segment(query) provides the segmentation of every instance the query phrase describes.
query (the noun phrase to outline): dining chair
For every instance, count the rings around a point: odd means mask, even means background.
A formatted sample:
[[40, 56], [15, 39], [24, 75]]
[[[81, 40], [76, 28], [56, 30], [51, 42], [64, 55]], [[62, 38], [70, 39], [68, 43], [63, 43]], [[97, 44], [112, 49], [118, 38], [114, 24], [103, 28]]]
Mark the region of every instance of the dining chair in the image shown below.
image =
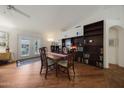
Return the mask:
[[48, 52], [48, 48], [46, 47], [41, 47], [45, 49], [45, 52]]
[[[71, 67], [72, 67], [74, 75], [75, 76], [74, 63], [74, 59], [73, 61], [74, 57], [74, 54], [72, 53], [70, 54], [68, 54], [67, 59], [68, 60], [60, 61], [58, 64], [58, 68], [60, 67], [64, 68], [67, 72], [69, 80], [72, 80], [70, 79], [70, 75], [69, 71]], [[59, 70], [60, 70], [61, 69], [59, 69]]]
[[63, 47], [62, 50], [63, 54], [68, 54], [67, 48], [65, 47]]
[[47, 78], [48, 69], [55, 65], [53, 61], [52, 60], [48, 60], [46, 55], [46, 51], [45, 48], [47, 47], [43, 47], [39, 49], [41, 61], [41, 65], [40, 74], [42, 73], [42, 70], [44, 66], [46, 70], [45, 77], [46, 80]]
[[70, 50], [73, 55], [73, 61], [76, 62], [76, 56], [77, 50], [76, 49], [72, 49]]

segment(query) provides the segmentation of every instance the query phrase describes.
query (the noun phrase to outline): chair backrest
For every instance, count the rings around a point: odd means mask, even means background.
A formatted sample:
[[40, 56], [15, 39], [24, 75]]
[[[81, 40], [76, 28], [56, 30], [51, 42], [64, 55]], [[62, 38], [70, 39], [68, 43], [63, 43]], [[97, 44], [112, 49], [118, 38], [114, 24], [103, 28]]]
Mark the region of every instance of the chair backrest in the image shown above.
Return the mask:
[[76, 51], [77, 53], [76, 49], [71, 49], [71, 53], [72, 53], [74, 58], [73, 59], [75, 62], [76, 58]]
[[74, 54], [72, 53], [70, 54], [68, 54], [67, 59], [68, 63], [68, 67], [69, 67], [74, 65]]
[[48, 52], [48, 48], [46, 47], [41, 47], [45, 49], [45, 52]]
[[41, 61], [42, 65], [47, 66], [48, 65], [47, 60], [45, 47], [43, 47], [39, 49]]
[[68, 52], [66, 47], [63, 47], [62, 50], [63, 54], [67, 54]]

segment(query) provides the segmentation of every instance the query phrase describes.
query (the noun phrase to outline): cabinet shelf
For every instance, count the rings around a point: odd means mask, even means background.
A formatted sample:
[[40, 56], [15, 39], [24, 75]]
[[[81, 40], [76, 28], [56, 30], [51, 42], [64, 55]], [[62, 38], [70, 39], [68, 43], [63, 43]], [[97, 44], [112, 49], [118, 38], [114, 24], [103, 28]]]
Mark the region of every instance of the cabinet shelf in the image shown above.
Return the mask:
[[103, 33], [99, 33], [97, 34], [92, 34], [88, 35], [90, 34], [83, 36], [85, 37], [96, 36], [100, 36], [101, 35], [102, 37]]
[[85, 32], [92, 32], [99, 31], [103, 29], [103, 27], [93, 27], [95, 28], [85, 29]]

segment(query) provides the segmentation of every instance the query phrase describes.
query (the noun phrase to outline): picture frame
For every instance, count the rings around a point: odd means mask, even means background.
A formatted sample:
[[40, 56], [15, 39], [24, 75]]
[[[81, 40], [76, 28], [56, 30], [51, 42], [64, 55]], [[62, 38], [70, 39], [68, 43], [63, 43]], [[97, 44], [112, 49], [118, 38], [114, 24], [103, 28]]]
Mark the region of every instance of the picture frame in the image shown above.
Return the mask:
[[109, 46], [113, 47], [117, 46], [117, 39], [109, 39]]
[[0, 31], [0, 51], [5, 51], [8, 46], [9, 41], [8, 43], [9, 40], [8, 39], [8, 33], [3, 31]]

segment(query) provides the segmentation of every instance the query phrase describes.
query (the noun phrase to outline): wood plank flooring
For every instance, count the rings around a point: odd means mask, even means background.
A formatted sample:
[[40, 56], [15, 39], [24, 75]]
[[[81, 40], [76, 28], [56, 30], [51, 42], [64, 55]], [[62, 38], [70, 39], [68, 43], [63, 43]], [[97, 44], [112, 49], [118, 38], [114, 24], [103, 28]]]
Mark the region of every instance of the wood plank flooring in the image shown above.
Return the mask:
[[3, 66], [0, 66], [0, 87], [3, 88], [52, 88], [50, 87], [55, 88], [97, 88], [95, 87], [99, 88], [118, 87], [124, 87], [124, 68], [119, 67], [112, 65], [110, 65], [110, 69], [101, 69], [91, 66], [79, 63], [76, 63], [75, 66], [75, 73], [76, 71], [75, 79], [73, 76], [73, 72], [70, 71], [71, 75], [71, 81], [69, 81], [67, 75], [63, 73], [59, 72], [58, 78], [57, 76], [56, 78], [55, 71], [50, 71], [48, 74], [48, 78], [49, 79], [45, 80], [44, 75], [45, 75], [44, 70], [41, 76], [39, 73], [40, 71], [40, 61], [36, 60], [34, 60], [36, 61], [29, 64], [22, 65], [18, 67], [17, 68], [15, 63]]

